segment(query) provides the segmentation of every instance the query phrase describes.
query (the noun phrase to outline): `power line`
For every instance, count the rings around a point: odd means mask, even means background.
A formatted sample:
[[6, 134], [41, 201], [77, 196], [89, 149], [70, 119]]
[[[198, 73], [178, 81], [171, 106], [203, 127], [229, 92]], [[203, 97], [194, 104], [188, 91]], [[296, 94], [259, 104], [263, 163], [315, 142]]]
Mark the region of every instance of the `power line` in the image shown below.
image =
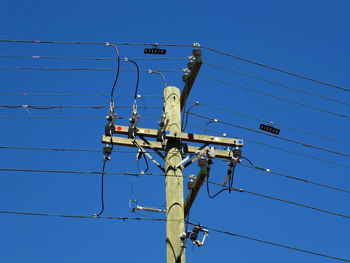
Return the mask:
[[350, 119], [350, 116], [343, 114], [331, 111], [317, 107], [303, 103], [293, 100], [278, 96], [265, 92], [247, 87], [231, 82], [225, 81], [221, 79], [214, 78], [210, 76], [200, 74], [199, 76], [207, 79], [222, 83], [245, 90], [247, 90], [254, 93], [259, 94], [273, 98], [282, 101], [297, 105], [314, 110], [336, 116], [348, 119]]
[[298, 92], [309, 95], [315, 97], [316, 97], [333, 102], [345, 105], [350, 106], [350, 103], [345, 102], [337, 99], [334, 99], [330, 97], [324, 96], [304, 90], [299, 88], [293, 87], [289, 85], [284, 84], [270, 80], [266, 79], [253, 75], [234, 70], [233, 69], [214, 64], [206, 62], [204, 62], [204, 64], [220, 69], [224, 70], [243, 76], [253, 79], [261, 81], [267, 83], [284, 88]]
[[[0, 115], [0, 118], [15, 119], [61, 119], [66, 120], [64, 119], [85, 120], [98, 120], [105, 119], [105, 117], [80, 117], [71, 116], [73, 117], [59, 116], [33, 116], [29, 115], [23, 116], [14, 116], [4, 115]], [[157, 120], [159, 119], [153, 118], [142, 118], [142, 120]], [[126, 119], [128, 118], [121, 117], [117, 117], [117, 119]]]
[[[302, 178], [300, 178], [277, 172], [271, 170], [267, 171], [267, 169], [261, 168], [256, 166], [252, 166], [246, 165], [241, 163], [240, 165], [246, 167], [260, 170], [265, 172], [269, 174], [273, 174], [300, 181], [306, 183], [312, 184], [327, 188], [344, 192], [349, 193], [350, 193], [350, 191], [348, 190], [337, 187], [327, 185], [323, 184], [317, 182]], [[0, 149], [22, 150], [41, 150], [52, 151], [65, 152], [70, 151], [77, 152], [101, 152], [101, 150], [99, 149], [90, 149], [68, 148], [56, 148], [34, 147], [26, 147], [6, 146], [0, 146]], [[113, 152], [132, 153], [137, 153], [137, 151], [129, 150], [113, 150]]]
[[[20, 55], [0, 55], [0, 58], [21, 58], [40, 59], [57, 59], [76, 60], [89, 60], [108, 61], [112, 61], [117, 59], [118, 58], [114, 58], [108, 57], [110, 58], [102, 57], [77, 57], [57, 56], [44, 56], [34, 55], [30, 56]], [[134, 57], [136, 58], [131, 58], [129, 59], [136, 60], [185, 60], [188, 58], [184, 57]]]
[[[83, 108], [98, 109], [102, 109], [107, 108], [110, 106], [102, 105], [0, 105], [0, 108], [7, 108], [11, 109], [20, 108], [26, 108], [44, 110], [56, 109], [67, 108], [77, 108], [81, 109]], [[119, 108], [132, 108], [132, 106], [126, 105], [117, 105], [114, 107]], [[154, 108], [158, 109], [159, 108], [163, 108], [160, 106], [140, 106], [140, 108]]]
[[334, 84], [322, 81], [309, 77], [291, 72], [282, 69], [267, 65], [262, 63], [237, 56], [227, 52], [222, 51], [208, 47], [202, 46], [202, 48], [209, 50], [213, 52], [237, 59], [246, 62], [259, 66], [267, 68], [276, 71], [286, 74], [303, 79], [317, 83], [330, 87], [345, 91], [350, 92], [350, 89], [345, 88]]
[[[266, 144], [259, 141], [248, 139], [245, 138], [245, 141], [264, 146], [265, 147], [277, 150], [284, 152], [289, 153], [296, 155], [300, 157], [300, 156], [311, 159], [331, 164], [337, 166], [346, 168], [350, 169], [350, 166], [345, 164], [339, 163], [325, 159], [320, 158], [310, 155], [305, 154], [300, 152], [297, 152], [286, 149], [271, 145], [272, 144]], [[197, 129], [204, 130], [204, 127], [200, 127], [195, 125], [189, 124], [187, 125]], [[213, 132], [213, 133], [222, 135], [223, 134], [216, 131], [212, 130], [205, 129], [208, 131]], [[226, 136], [230, 135], [226, 133]]]
[[[294, 205], [321, 212], [344, 218], [350, 219], [350, 216], [330, 211], [315, 207], [279, 198], [251, 191], [234, 187], [226, 187], [231, 190], [242, 193], [246, 193], [257, 196], [269, 199], [286, 203]], [[53, 173], [76, 174], [99, 174], [102, 172], [92, 171], [82, 171], [52, 170], [30, 169], [20, 169], [4, 168], [0, 168], [0, 171], [7, 172], [28, 172], [49, 173]], [[159, 176], [164, 177], [164, 174], [144, 173], [145, 174], [139, 173], [129, 173], [125, 172], [123, 173], [119, 173], [105, 172], [105, 174], [118, 175], [129, 175], [133, 176], [144, 175]], [[225, 187], [226, 186], [215, 182], [207, 180], [209, 184], [210, 183], [216, 185]]]
[[[205, 46], [201, 46], [201, 48], [209, 50], [216, 53], [220, 54], [253, 64], [267, 68], [276, 71], [283, 73], [314, 82], [327, 86], [331, 87], [345, 91], [350, 92], [350, 89], [345, 88], [340, 86], [329, 83], [312, 78], [291, 72], [278, 68], [267, 65], [262, 63], [237, 56], [233, 54]], [[0, 39], [0, 43], [24, 43], [47, 44], [75, 44], [82, 45], [80, 44], [95, 45], [104, 45], [108, 42], [94, 42], [74, 41], [52, 41], [30, 40], [22, 40]], [[195, 44], [173, 44], [163, 43], [165, 44], [157, 43], [141, 43], [119, 42], [109, 42], [109, 43], [116, 45], [138, 45], [142, 46], [151, 45], [165, 46], [182, 47], [193, 47]]]
[[[22, 150], [40, 150], [64, 152], [68, 151], [79, 152], [102, 152], [101, 149], [89, 149], [71, 148], [55, 148], [37, 147], [26, 147], [8, 146], [0, 146], [0, 149]], [[130, 153], [137, 153], [137, 151], [133, 150], [113, 150], [113, 152]]]
[[[59, 68], [39, 67], [25, 67], [7, 66], [0, 66], [0, 69], [10, 69], [29, 70], [49, 70], [68, 71], [117, 71], [117, 69], [107, 68]], [[164, 69], [158, 69], [155, 71], [162, 72], [182, 72], [182, 70]], [[136, 69], [120, 69], [120, 71], [136, 71]], [[147, 72], [149, 71], [145, 69], [140, 69], [140, 71]]]
[[136, 220], [155, 221], [166, 221], [166, 219], [162, 218], [152, 218], [132, 217], [124, 217], [104, 216], [93, 216], [75, 215], [63, 214], [43, 213], [24, 212], [14, 211], [0, 211], [1, 214], [23, 215], [40, 216], [60, 217], [70, 218], [93, 219], [106, 219], [121, 220], [125, 221], [126, 220]]
[[[219, 120], [215, 119], [217, 120], [216, 122], [235, 127], [253, 132], [261, 134], [280, 139], [281, 140], [282, 140], [294, 143], [305, 146], [306, 147], [312, 148], [320, 150], [334, 154], [343, 156], [348, 157], [350, 157], [350, 155], [340, 152], [325, 148], [309, 144], [294, 140], [288, 138], [262, 132], [261, 131], [246, 127], [238, 125], [224, 121]], [[214, 120], [214, 118], [210, 118], [199, 114], [193, 113], [190, 112], [189, 114], [202, 118], [209, 120]]]
[[[108, 97], [111, 95], [109, 94], [61, 94], [43, 93], [0, 93], [1, 96], [5, 95], [12, 96], [12, 95], [15, 96], [60, 96], [65, 97], [69, 96], [76, 97]], [[138, 94], [139, 96], [144, 97], [156, 97], [161, 98], [164, 97], [160, 95], [146, 94]], [[120, 97], [132, 97], [135, 95], [127, 94], [116, 94], [113, 96]]]
[[[74, 174], [101, 174], [101, 172], [99, 171], [77, 171], [73, 170], [67, 171], [69, 170], [52, 170], [32, 169], [20, 169], [4, 168], [0, 168], [0, 171], [5, 172], [28, 172], [47, 173], [55, 173]], [[104, 172], [105, 174], [116, 175], [138, 176], [141, 175], [161, 176], [163, 176], [164, 178], [164, 174], [150, 173], [139, 173], [121, 172], [117, 173], [111, 172]]]
[[1, 39], [0, 42], [5, 43], [24, 43], [45, 44], [76, 44], [80, 45], [84, 44], [89, 45], [106, 45], [106, 43], [108, 43], [116, 45], [127, 45], [146, 46], [150, 45], [153, 46], [155, 45], [160, 46], [164, 46], [185, 47], [191, 47], [195, 44], [182, 44], [162, 43], [142, 43], [122, 42], [96, 42], [76, 41], [55, 41], [29, 40], [17, 40]]
[[275, 197], [268, 195], [262, 194], [255, 192], [247, 190], [241, 188], [231, 187], [226, 186], [223, 184], [218, 183], [211, 181], [208, 180], [208, 183], [224, 187], [228, 190], [230, 190], [241, 193], [246, 193], [252, 195], [261, 197], [272, 200], [290, 204], [293, 205], [320, 212], [329, 214], [335, 216], [342, 217], [350, 220], [350, 216], [348, 215], [338, 213], [316, 207], [311, 206], [296, 202], [280, 198]]
[[[148, 221], [160, 221], [165, 222], [170, 220], [162, 218], [154, 218], [132, 217], [128, 217], [98, 216], [100, 217], [92, 216], [76, 215], [64, 214], [42, 213], [25, 212], [13, 211], [0, 211], [1, 214], [20, 215], [34, 216], [57, 217], [65, 218], [84, 219], [103, 219], [120, 220], [127, 221], [125, 220]], [[332, 256], [304, 249], [294, 247], [278, 243], [243, 235], [221, 230], [214, 228], [205, 226], [207, 229], [211, 231], [228, 235], [246, 239], [275, 246], [283, 247], [284, 248], [310, 254], [328, 258], [346, 262], [350, 262], [350, 260], [342, 258]], [[194, 227], [198, 225], [190, 222], [186, 222]]]
[[251, 165], [251, 166], [240, 163], [241, 166], [259, 170], [264, 172], [268, 174], [272, 174], [291, 179], [301, 182], [315, 185], [321, 187], [338, 191], [344, 192], [350, 194], [350, 190], [345, 189], [328, 185], [320, 183], [310, 180], [307, 179], [294, 176], [292, 176], [282, 173], [273, 171], [269, 169], [262, 168], [254, 165]]
[[[279, 126], [283, 128], [289, 129], [295, 131], [309, 135], [321, 138], [340, 143], [345, 144], [349, 144], [350, 146], [350, 142], [345, 141], [330, 137], [311, 132], [300, 129], [296, 129], [296, 128], [284, 125], [277, 123], [274, 122], [274, 125]], [[209, 108], [228, 113], [234, 115], [242, 116], [242, 117], [258, 121], [268, 123], [271, 121], [261, 119], [250, 115], [232, 111], [227, 109], [222, 108], [215, 106], [210, 105], [202, 103], [198, 104], [208, 108]]]
[[[333, 256], [326, 254], [321, 253], [308, 250], [295, 247], [283, 244], [265, 240], [253, 237], [235, 233], [205, 226], [205, 228], [211, 231], [228, 235], [246, 239], [266, 244], [285, 248], [287, 249], [296, 251], [313, 255], [319, 256], [336, 260], [346, 262], [350, 262], [350, 259], [347, 259]], [[194, 226], [196, 226], [196, 224], [190, 223], [188, 223]]]

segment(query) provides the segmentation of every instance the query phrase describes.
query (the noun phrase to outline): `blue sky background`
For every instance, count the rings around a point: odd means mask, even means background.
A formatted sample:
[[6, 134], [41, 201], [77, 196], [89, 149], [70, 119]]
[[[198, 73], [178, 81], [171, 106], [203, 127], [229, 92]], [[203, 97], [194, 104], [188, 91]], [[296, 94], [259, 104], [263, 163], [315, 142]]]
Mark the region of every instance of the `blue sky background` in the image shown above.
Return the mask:
[[[0, 9], [1, 39], [192, 44], [194, 42], [301, 74], [349, 88], [349, 1], [340, 1], [204, 1], [14, 1], [2, 0]], [[165, 222], [78, 219], [1, 214], [0, 262], [12, 263], [23, 262], [165, 262]], [[191, 221], [206, 226], [339, 257], [350, 259], [349, 242], [349, 219], [335, 216], [244, 193], [224, 193], [214, 199], [209, 199], [203, 187], [191, 212]], [[198, 100], [202, 103], [272, 122], [281, 130], [280, 136], [349, 154], [349, 119], [313, 110], [199, 76], [188, 100], [189, 105]], [[0, 57], [0, 105], [108, 105], [109, 97], [80, 97], [4, 95], [6, 93], [85, 94], [109, 94], [115, 75], [115, 71], [71, 71], [6, 69], [1, 67], [93, 68], [116, 68], [116, 61], [52, 59], [10, 58]], [[0, 175], [0, 210], [59, 214], [92, 215], [100, 210], [100, 175], [14, 172], [2, 171]], [[104, 131], [106, 109], [75, 109], [29, 110], [0, 108], [1, 126], [0, 146], [96, 149], [102, 149], [100, 138]], [[329, 153], [221, 124], [210, 123], [207, 128], [211, 134], [227, 133], [231, 136], [246, 139], [242, 154], [260, 166], [278, 172], [350, 190], [349, 169], [349, 158]], [[350, 216], [349, 206], [350, 195], [237, 165], [234, 186], [256, 192], [313, 206]], [[188, 243], [187, 262], [329, 262], [333, 260], [276, 247], [210, 231], [209, 237], [203, 247], [197, 248]], [[132, 197], [130, 187], [133, 182], [134, 196], [141, 205], [162, 208], [165, 202], [164, 178], [160, 176], [141, 176], [105, 175], [105, 216], [164, 217], [158, 214], [140, 213], [136, 214], [129, 211], [128, 204]], [[0, 168], [56, 170], [101, 171], [102, 154], [98, 152], [74, 152], [0, 149]], [[348, 103], [350, 96], [347, 92], [283, 74], [237, 60], [203, 49], [203, 61], [277, 82]], [[349, 105], [332, 102], [245, 77], [204, 64], [199, 74], [219, 79], [344, 115], [350, 115]], [[115, 58], [114, 49], [101, 45], [0, 43], [0, 55], [79, 57], [100, 57]], [[143, 99], [139, 100], [139, 106], [162, 106], [163, 82], [159, 76], [141, 72], [139, 92]], [[192, 112], [258, 130], [260, 121], [202, 106], [194, 107]], [[106, 172], [139, 172], [134, 153], [115, 152], [107, 166]], [[160, 61], [156, 60], [137, 60], [141, 69], [181, 70], [186, 67], [186, 59]], [[115, 94], [134, 94], [136, 73], [122, 71]], [[141, 108], [141, 126], [156, 128], [161, 108]], [[223, 161], [215, 159], [210, 180], [222, 183], [228, 166]], [[143, 54], [143, 46], [119, 46], [122, 58], [153, 57]], [[192, 47], [168, 47], [166, 57], [186, 58], [192, 51]], [[207, 121], [190, 115], [187, 131], [202, 133]], [[182, 89], [181, 72], [167, 72], [168, 83]], [[342, 143], [320, 138], [284, 128], [278, 125], [291, 127], [341, 140]], [[132, 106], [132, 97], [116, 96], [116, 105]], [[131, 108], [117, 109], [118, 116], [130, 117]], [[184, 171], [185, 176], [198, 173], [198, 166], [194, 165]], [[65, 119], [40, 117], [97, 117], [100, 119]], [[122, 62], [122, 69], [133, 69], [132, 64]], [[156, 167], [150, 164], [150, 172], [159, 173]], [[115, 150], [134, 150], [117, 146]], [[127, 125], [126, 119], [119, 122]], [[211, 187], [212, 192], [219, 188]]]

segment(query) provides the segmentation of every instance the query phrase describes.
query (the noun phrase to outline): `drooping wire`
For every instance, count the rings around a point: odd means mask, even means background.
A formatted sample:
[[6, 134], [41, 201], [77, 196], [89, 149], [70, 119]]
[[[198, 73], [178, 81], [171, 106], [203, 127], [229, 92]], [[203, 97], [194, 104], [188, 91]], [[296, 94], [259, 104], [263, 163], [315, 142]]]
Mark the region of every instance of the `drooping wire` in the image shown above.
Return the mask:
[[148, 72], [150, 74], [157, 74], [161, 76], [164, 82], [164, 87], [167, 87], [167, 81], [164, 74], [161, 72], [156, 71], [149, 69]]
[[101, 174], [101, 209], [99, 213], [93, 215], [97, 217], [103, 214], [105, 208], [104, 205], [104, 181], [105, 169], [106, 163], [108, 159], [106, 158], [107, 156], [104, 158]]
[[235, 164], [233, 167], [233, 170], [231, 175], [229, 179], [229, 186], [224, 188], [220, 190], [216, 193], [213, 195], [210, 194], [209, 185], [209, 180], [206, 180], [206, 185], [207, 193], [208, 197], [212, 199], [219, 195], [221, 193], [225, 191], [227, 191], [231, 192], [232, 189], [234, 173], [235, 169]]
[[138, 64], [134, 61], [130, 59], [125, 57], [124, 60], [126, 62], [130, 62], [134, 64], [136, 68], [137, 74], [136, 84], [134, 96], [134, 103], [136, 103], [136, 100], [138, 92], [139, 82], [140, 70]]
[[120, 53], [118, 47], [116, 45], [106, 42], [106, 46], [110, 46], [114, 48], [117, 54], [117, 70], [115, 78], [111, 91], [110, 98], [111, 102], [114, 101], [114, 93], [119, 76], [120, 70]]
[[[182, 131], [186, 129], [188, 121], [188, 117], [190, 112], [193, 107], [200, 105], [200, 103], [201, 102], [197, 101], [191, 105], [186, 112], [186, 110], [183, 111], [183, 117], [182, 115], [183, 122], [182, 122], [183, 124]], [[186, 117], [185, 115], [186, 113]]]
[[115, 109], [114, 93], [119, 76], [120, 70], [120, 53], [118, 48], [116, 45], [106, 42], [106, 46], [110, 46], [114, 48], [116, 50], [117, 56], [117, 70], [115, 80], [114, 80], [110, 95], [110, 101], [109, 112], [107, 117], [108, 123], [105, 129], [106, 129], [106, 135], [109, 134], [111, 139], [110, 138], [110, 146], [106, 145], [103, 150], [105, 155], [103, 160], [103, 164], [101, 174], [101, 209], [99, 213], [93, 215], [97, 217], [103, 214], [104, 210], [104, 181], [106, 162], [110, 160], [110, 155], [113, 151], [113, 138], [112, 138], [114, 126], [114, 122], [116, 118]]

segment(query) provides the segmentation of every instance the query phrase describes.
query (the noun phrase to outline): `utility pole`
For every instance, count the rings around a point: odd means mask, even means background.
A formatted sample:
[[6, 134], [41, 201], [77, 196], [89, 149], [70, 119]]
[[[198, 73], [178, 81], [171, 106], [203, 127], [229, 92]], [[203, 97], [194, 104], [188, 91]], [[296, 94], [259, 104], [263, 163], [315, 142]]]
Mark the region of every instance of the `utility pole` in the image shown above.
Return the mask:
[[[159, 129], [153, 129], [137, 127], [138, 119], [133, 119], [136, 114], [133, 115], [129, 126], [115, 125], [111, 123], [112, 127], [109, 132], [102, 136], [102, 143], [109, 145], [109, 144], [133, 147], [138, 148], [139, 154], [143, 154], [153, 162], [165, 175], [166, 193], [166, 253], [167, 263], [185, 263], [186, 259], [185, 254], [186, 243], [188, 236], [195, 245], [202, 246], [204, 243], [205, 237], [208, 236], [208, 231], [198, 226], [193, 229], [191, 233], [185, 233], [185, 225], [184, 220], [187, 216], [203, 183], [209, 175], [211, 160], [213, 158], [220, 158], [228, 160], [231, 168], [237, 163], [239, 156], [236, 154], [243, 145], [242, 139], [203, 135], [182, 132], [181, 123], [181, 111], [185, 110], [186, 101], [202, 63], [201, 54], [198, 43], [194, 44], [193, 56], [189, 57], [190, 61], [183, 77], [185, 85], [181, 95], [179, 89], [173, 86], [169, 86], [164, 89], [164, 107]], [[194, 163], [199, 158], [200, 171], [184, 203], [183, 192], [183, 169]], [[148, 152], [144, 149], [150, 149], [164, 160], [164, 167]], [[209, 146], [210, 144], [225, 146], [228, 150], [219, 150]], [[183, 142], [189, 142], [202, 144], [201, 147], [187, 145]], [[204, 234], [202, 242], [196, 239], [200, 231]], [[144, 137], [156, 138], [157, 141], [148, 140]], [[128, 137], [113, 136], [113, 134], [120, 134]], [[184, 159], [182, 155], [187, 155]]]
[[[167, 263], [173, 263], [177, 262], [177, 258], [181, 257], [178, 262], [185, 263], [185, 255], [184, 251], [180, 254], [180, 236], [184, 231], [184, 218], [183, 195], [183, 185], [182, 168], [181, 166], [176, 168], [175, 166], [182, 161], [181, 148], [181, 141], [179, 137], [169, 138], [166, 141], [166, 145], [165, 149], [166, 153], [165, 161], [166, 183], [166, 217], [167, 221], [166, 223]], [[168, 125], [167, 130], [169, 134], [176, 135], [181, 134], [181, 121], [180, 98], [180, 90], [176, 87], [170, 86], [165, 88], [164, 93], [164, 103], [165, 114], [167, 117]]]

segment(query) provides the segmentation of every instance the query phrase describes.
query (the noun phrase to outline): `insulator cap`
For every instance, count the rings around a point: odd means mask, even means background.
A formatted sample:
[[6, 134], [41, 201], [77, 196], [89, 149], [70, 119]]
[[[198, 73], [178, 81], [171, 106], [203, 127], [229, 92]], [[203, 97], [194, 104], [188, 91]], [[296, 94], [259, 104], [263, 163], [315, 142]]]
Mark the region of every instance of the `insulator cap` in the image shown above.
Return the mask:
[[112, 152], [112, 148], [110, 146], [107, 146], [103, 147], [103, 154], [108, 155], [110, 155]]

